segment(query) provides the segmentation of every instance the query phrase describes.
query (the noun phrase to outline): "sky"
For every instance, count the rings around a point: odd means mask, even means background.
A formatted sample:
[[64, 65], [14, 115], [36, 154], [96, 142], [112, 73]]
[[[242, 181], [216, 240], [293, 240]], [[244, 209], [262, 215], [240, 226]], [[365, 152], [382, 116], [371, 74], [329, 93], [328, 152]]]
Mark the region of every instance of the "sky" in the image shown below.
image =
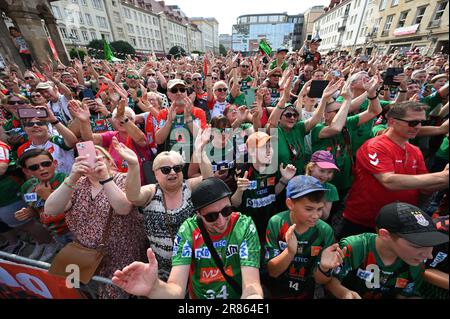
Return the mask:
[[165, 0], [166, 5], [178, 5], [185, 14], [189, 17], [214, 17], [219, 23], [219, 34], [231, 34], [232, 30], [232, 25], [236, 23], [238, 16], [247, 14], [270, 13], [281, 13], [286, 12], [291, 15], [302, 13], [312, 6], [322, 5], [327, 6], [331, 0], [312, 0], [314, 1], [303, 0], [220, 0]]

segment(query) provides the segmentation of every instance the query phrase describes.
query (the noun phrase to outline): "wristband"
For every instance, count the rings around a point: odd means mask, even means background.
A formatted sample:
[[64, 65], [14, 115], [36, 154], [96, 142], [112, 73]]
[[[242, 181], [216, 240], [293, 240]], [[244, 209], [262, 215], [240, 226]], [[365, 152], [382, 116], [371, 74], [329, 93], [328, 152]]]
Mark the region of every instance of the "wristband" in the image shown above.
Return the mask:
[[75, 190], [75, 186], [70, 184], [67, 182], [67, 178], [66, 178], [63, 183], [64, 185], [73, 190]]
[[374, 96], [376, 97], [370, 97], [368, 96], [366, 97], [370, 100], [374, 100], [378, 98], [378, 95], [378, 94]]
[[403, 90], [399, 89], [399, 93], [407, 93], [407, 90]]
[[330, 269], [327, 271], [326, 272], [322, 270], [320, 263], [318, 266], [318, 270], [325, 276], [327, 277], [331, 277], [331, 275], [332, 269]]
[[98, 182], [102, 185], [104, 185], [109, 182], [113, 181], [114, 177], [111, 176], [111, 177], [105, 180], [101, 181]]
[[58, 120], [57, 120], [53, 122], [50, 122], [51, 126], [52, 124], [53, 126], [58, 124], [59, 123], [61, 122]]
[[281, 178], [279, 181], [280, 184], [284, 185], [282, 186], [286, 186], [289, 184], [284, 182], [283, 182]]

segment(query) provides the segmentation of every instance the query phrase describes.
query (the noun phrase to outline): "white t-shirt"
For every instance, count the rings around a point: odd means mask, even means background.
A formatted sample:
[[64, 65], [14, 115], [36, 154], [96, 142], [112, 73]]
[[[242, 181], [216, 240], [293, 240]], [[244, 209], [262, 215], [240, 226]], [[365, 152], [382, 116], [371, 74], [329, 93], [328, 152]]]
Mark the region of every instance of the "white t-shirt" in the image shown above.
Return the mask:
[[56, 102], [49, 101], [48, 104], [49, 107], [57, 118], [60, 121], [65, 125], [67, 126], [68, 122], [73, 119], [68, 109], [68, 102], [67, 98], [63, 95], [58, 93], [58, 101]]
[[216, 101], [213, 107], [214, 108], [210, 110], [210, 113], [211, 119], [217, 116], [222, 115], [223, 115], [224, 110], [229, 103], [226, 101], [222, 102]]

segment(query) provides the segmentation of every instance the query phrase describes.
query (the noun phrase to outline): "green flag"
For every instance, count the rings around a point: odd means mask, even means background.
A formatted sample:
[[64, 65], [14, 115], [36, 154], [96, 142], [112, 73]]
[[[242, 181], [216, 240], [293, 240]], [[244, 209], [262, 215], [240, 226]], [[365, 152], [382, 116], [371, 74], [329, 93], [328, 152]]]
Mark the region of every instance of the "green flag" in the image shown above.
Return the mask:
[[269, 56], [271, 55], [272, 51], [272, 49], [270, 45], [263, 39], [261, 39], [259, 45], [259, 49], [264, 53]]
[[114, 57], [114, 56], [108, 43], [104, 38], [104, 50], [103, 48], [104, 53], [104, 57], [107, 61], [111, 62]]

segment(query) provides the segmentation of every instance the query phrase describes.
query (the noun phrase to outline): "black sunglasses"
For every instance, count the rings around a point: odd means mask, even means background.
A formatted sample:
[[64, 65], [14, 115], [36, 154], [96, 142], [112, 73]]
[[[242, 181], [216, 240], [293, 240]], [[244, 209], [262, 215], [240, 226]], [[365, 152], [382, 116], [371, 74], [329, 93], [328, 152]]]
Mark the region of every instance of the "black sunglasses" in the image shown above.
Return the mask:
[[212, 80], [218, 80], [218, 78], [216, 77], [212, 77]]
[[195, 77], [197, 78], [192, 78], [192, 81], [200, 81], [203, 79], [199, 77]]
[[251, 66], [247, 65], [241, 65], [242, 68], [248, 68]]
[[175, 173], [178, 173], [182, 171], [184, 165], [176, 165], [172, 167], [170, 166], [163, 166], [159, 168], [164, 175], [169, 175], [172, 170], [172, 168]]
[[34, 164], [27, 167], [27, 169], [28, 169], [32, 171], [37, 171], [40, 167], [47, 168], [45, 167], [49, 167], [54, 163], [51, 161], [45, 161], [38, 164]]
[[201, 215], [207, 222], [212, 223], [216, 221], [219, 217], [219, 213], [220, 214], [224, 217], [227, 217], [231, 215], [235, 209], [233, 206], [225, 206], [221, 211], [217, 212], [211, 212], [205, 215]]
[[33, 77], [24, 77], [25, 80], [32, 80], [35, 78]]
[[9, 100], [8, 105], [23, 105], [27, 103], [24, 101], [10, 101]]
[[221, 92], [226, 92], [229, 90], [226, 88], [217, 88], [216, 91]]
[[293, 117], [296, 118], [298, 118], [299, 114], [297, 113], [285, 113], [284, 116], [289, 119]]
[[273, 74], [270, 76], [275, 77], [281, 78], [283, 76], [278, 74], [277, 74]]
[[24, 123], [25, 128], [26, 127], [30, 127], [29, 128], [36, 126], [35, 125], [39, 126], [43, 126], [47, 125], [47, 123], [42, 121], [37, 121], [39, 122], [30, 122]]
[[406, 120], [398, 118], [394, 118], [394, 119], [404, 122], [408, 123], [408, 126], [411, 127], [415, 127], [419, 125], [419, 124], [424, 125], [425, 125], [427, 121], [425, 120]]
[[169, 91], [173, 94], [177, 94], [178, 92], [183, 93], [187, 92], [186, 91], [186, 88], [182, 87], [178, 88], [173, 88]]

